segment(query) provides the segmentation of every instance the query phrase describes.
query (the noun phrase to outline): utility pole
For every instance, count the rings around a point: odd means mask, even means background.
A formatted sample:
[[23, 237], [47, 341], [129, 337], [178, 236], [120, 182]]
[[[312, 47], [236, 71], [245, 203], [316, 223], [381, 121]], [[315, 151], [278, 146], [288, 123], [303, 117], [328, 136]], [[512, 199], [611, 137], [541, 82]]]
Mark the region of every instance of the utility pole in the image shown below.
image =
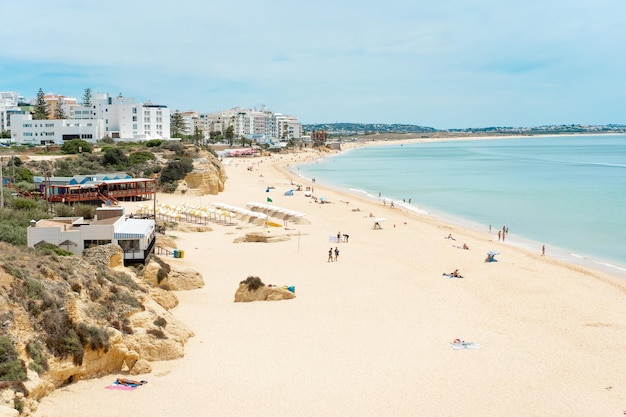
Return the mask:
[[0, 208], [4, 210], [4, 181], [2, 167], [3, 161], [3, 157], [0, 156]]

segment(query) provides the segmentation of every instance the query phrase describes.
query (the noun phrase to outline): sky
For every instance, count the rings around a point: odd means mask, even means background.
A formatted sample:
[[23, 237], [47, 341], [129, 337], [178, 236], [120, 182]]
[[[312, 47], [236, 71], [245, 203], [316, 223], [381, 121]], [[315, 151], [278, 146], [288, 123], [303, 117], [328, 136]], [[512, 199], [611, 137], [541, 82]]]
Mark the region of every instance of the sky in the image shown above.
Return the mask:
[[322, 0], [299, 2], [283, 0], [198, 1], [96, 0], [23, 0], [3, 3], [0, 35], [0, 91], [18, 92], [28, 99], [35, 97], [40, 87], [45, 92], [75, 97], [80, 101], [85, 89], [166, 105], [172, 110], [212, 113], [236, 107], [261, 108], [295, 116], [303, 123], [403, 123], [446, 129], [501, 126], [514, 127], [566, 124], [626, 124], [626, 23], [626, 1], [620, 0], [573, 1], [569, 0]]

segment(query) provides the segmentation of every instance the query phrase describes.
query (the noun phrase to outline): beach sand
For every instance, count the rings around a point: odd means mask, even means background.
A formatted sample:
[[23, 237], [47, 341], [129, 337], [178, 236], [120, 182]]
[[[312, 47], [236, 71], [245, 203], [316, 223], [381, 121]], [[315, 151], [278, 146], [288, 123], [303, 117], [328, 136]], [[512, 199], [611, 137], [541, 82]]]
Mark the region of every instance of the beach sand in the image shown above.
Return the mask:
[[[41, 401], [36, 417], [107, 416], [296, 416], [319, 417], [450, 416], [477, 417], [536, 416], [601, 417], [622, 415], [626, 407], [626, 318], [625, 281], [561, 262], [499, 241], [496, 235], [442, 223], [438, 220], [307, 182], [280, 167], [318, 157], [313, 152], [271, 157], [231, 160], [226, 167], [228, 178], [225, 191], [217, 195], [158, 195], [158, 201], [207, 205], [218, 202], [244, 207], [249, 201], [266, 202], [306, 214], [307, 224], [288, 223], [286, 228], [267, 228], [236, 219], [237, 225], [211, 224], [211, 232], [167, 231], [185, 252], [184, 259], [167, 259], [202, 272], [206, 285], [202, 289], [177, 293], [181, 304], [172, 311], [195, 332], [180, 360], [153, 363], [153, 373], [136, 377], [150, 382], [134, 391], [105, 390], [117, 374], [64, 386]], [[288, 301], [233, 303], [239, 282], [253, 274], [267, 284], [295, 286], [296, 298]], [[248, 232], [259, 232], [288, 239], [272, 243], [233, 243]], [[324, 196], [330, 204], [315, 203], [301, 191], [285, 196], [292, 182], [314, 187], [314, 196]], [[478, 344], [480, 349], [453, 350], [449, 343], [457, 338]], [[350, 235], [349, 243], [328, 241], [339, 232]], [[327, 262], [330, 247], [340, 249], [339, 261]], [[497, 262], [485, 264], [486, 251], [498, 250]], [[455, 280], [441, 275], [458, 268], [464, 278]], [[385, 218], [381, 230], [374, 230], [371, 216]], [[459, 249], [465, 242], [470, 250]], [[444, 239], [451, 233], [456, 240]]]

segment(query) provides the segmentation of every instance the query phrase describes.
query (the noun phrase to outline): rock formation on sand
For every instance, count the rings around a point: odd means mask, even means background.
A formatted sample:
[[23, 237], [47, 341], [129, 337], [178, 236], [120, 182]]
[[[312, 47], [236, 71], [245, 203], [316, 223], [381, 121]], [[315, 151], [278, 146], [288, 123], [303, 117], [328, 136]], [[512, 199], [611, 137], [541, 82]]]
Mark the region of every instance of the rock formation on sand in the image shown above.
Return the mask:
[[194, 170], [186, 176], [184, 180], [188, 188], [197, 190], [199, 195], [210, 194], [215, 195], [224, 190], [224, 185], [227, 179], [227, 176], [223, 166], [214, 155], [199, 148], [194, 151], [195, 155], [190, 156], [194, 158]]
[[14, 358], [13, 374], [0, 374], [0, 385], [0, 415], [6, 415], [3, 408], [20, 410], [22, 415], [29, 415], [37, 406], [37, 401], [58, 387], [76, 381], [113, 373], [126, 372], [133, 375], [151, 372], [150, 362], [178, 358], [184, 356], [184, 346], [193, 333], [167, 310], [178, 305], [178, 298], [169, 289], [180, 290], [198, 288], [204, 285], [202, 276], [196, 271], [171, 267], [156, 257], [151, 258], [145, 268], [124, 267], [122, 249], [113, 243], [85, 250], [83, 257], [65, 256], [39, 249], [22, 249], [0, 242], [0, 250], [7, 255], [0, 263], [0, 292], [2, 299], [0, 306], [0, 350]]
[[283, 287], [271, 286], [267, 286], [257, 277], [250, 276], [245, 280], [241, 282], [235, 294], [235, 302], [267, 301], [285, 300], [295, 298], [295, 293]]

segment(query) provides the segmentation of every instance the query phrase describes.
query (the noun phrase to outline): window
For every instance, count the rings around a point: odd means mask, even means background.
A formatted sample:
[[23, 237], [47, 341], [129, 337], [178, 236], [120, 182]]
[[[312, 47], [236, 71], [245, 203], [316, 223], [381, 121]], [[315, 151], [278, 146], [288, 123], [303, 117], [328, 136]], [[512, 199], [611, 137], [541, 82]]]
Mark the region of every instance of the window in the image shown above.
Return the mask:
[[132, 121], [137, 121], [137, 116], [132, 116]]
[[135, 122], [132, 126], [133, 130], [136, 130], [137, 129], [137, 125]]
[[132, 109], [132, 114], [137, 114], [137, 109], [138, 108], [134, 107]]

